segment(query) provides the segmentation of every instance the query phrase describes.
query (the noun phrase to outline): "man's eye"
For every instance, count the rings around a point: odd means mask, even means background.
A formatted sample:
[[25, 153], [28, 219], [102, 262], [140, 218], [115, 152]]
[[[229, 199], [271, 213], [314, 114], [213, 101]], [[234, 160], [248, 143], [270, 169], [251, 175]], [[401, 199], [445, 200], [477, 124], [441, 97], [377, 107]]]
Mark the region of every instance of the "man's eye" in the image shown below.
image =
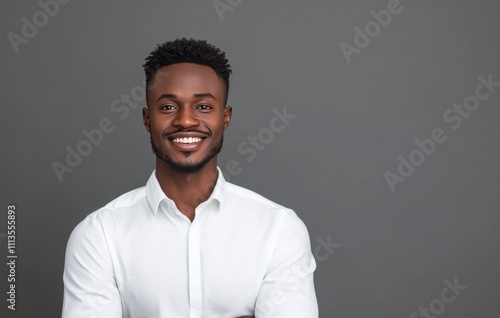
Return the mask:
[[202, 110], [207, 110], [211, 109], [211, 106], [203, 104], [203, 105], [198, 106], [199, 109]]
[[162, 110], [172, 110], [176, 107], [173, 105], [164, 105], [159, 108]]

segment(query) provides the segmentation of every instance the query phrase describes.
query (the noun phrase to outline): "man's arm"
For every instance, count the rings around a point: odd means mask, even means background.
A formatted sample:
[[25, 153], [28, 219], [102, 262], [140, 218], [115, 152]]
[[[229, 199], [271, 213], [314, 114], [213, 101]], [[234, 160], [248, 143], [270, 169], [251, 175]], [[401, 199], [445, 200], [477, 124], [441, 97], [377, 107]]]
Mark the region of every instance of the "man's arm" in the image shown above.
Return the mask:
[[318, 318], [318, 309], [313, 279], [313, 273], [316, 268], [316, 263], [311, 252], [310, 241], [308, 233], [304, 224], [296, 215], [293, 211], [289, 210], [290, 213], [286, 216], [272, 259], [265, 276], [256, 302], [255, 315], [256, 318], [286, 318]]
[[122, 312], [120, 295], [116, 285], [113, 268], [101, 222], [95, 214], [84, 219], [73, 231], [67, 244], [64, 273], [63, 277], [64, 283], [64, 298], [62, 316], [70, 318], [86, 317], [121, 318]]

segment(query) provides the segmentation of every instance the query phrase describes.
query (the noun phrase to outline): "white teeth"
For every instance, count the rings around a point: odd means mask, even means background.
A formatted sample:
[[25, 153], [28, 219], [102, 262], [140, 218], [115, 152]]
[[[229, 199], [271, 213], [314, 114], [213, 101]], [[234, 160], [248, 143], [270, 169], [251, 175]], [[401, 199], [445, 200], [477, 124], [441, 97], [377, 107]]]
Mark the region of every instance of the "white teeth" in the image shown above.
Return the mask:
[[199, 142], [203, 139], [202, 138], [196, 137], [185, 137], [183, 138], [176, 138], [172, 140], [173, 142], [178, 143], [182, 143], [187, 144]]

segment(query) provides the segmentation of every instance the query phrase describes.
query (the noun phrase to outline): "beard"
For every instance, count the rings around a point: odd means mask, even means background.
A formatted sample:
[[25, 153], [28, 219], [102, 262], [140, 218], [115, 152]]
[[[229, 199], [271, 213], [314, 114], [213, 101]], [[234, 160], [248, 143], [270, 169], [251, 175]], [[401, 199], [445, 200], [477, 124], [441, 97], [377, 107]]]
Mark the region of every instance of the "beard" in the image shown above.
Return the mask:
[[[223, 136], [221, 136], [220, 141], [206, 153], [205, 157], [202, 158], [199, 162], [195, 163], [182, 163], [176, 162], [167, 154], [162, 152], [155, 144], [150, 135], [150, 140], [153, 153], [155, 154], [157, 158], [168, 165], [173, 171], [186, 174], [195, 173], [199, 171], [212, 159], [221, 151], [223, 143]], [[190, 152], [182, 152], [187, 158], [190, 154]]]

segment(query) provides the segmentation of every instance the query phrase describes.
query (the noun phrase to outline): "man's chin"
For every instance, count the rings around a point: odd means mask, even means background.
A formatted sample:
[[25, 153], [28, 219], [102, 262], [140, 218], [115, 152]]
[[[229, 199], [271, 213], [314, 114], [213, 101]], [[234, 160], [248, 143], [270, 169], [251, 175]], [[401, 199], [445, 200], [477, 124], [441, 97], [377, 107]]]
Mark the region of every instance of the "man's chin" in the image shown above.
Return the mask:
[[213, 160], [216, 160], [217, 155], [222, 149], [223, 140], [222, 137], [220, 143], [216, 146], [212, 148], [204, 158], [196, 158], [200, 161], [193, 161], [193, 157], [198, 157], [192, 152], [183, 153], [184, 158], [176, 158], [175, 156], [169, 157], [166, 153], [160, 152], [151, 139], [151, 143], [153, 152], [156, 156], [158, 160], [162, 162], [173, 171], [178, 173], [189, 174], [196, 173], [202, 170], [207, 164]]
[[205, 167], [208, 162], [203, 162], [196, 164], [191, 163], [185, 164], [170, 162], [165, 162], [169, 168], [173, 171], [178, 173], [189, 174], [196, 173], [200, 171]]

